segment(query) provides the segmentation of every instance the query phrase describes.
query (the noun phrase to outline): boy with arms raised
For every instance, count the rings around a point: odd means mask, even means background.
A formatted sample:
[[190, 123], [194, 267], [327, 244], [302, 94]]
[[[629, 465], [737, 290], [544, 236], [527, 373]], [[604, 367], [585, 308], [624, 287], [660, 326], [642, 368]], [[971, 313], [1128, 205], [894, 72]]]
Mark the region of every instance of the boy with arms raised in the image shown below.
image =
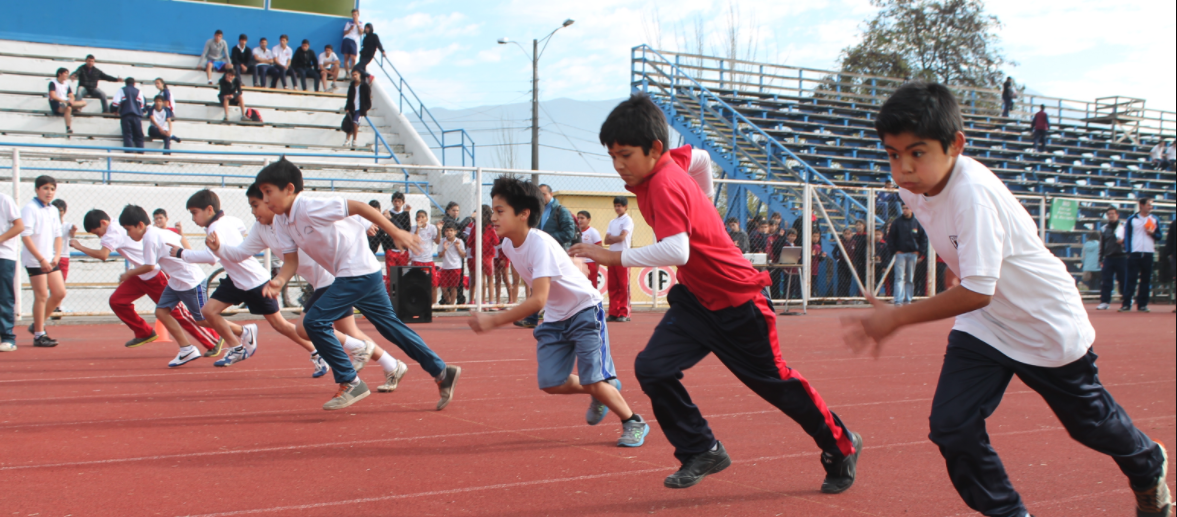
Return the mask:
[[[493, 204], [491, 222], [502, 239], [502, 251], [514, 264], [533, 295], [520, 305], [504, 313], [472, 315], [468, 323], [475, 332], [483, 333], [545, 310], [545, 320], [536, 329], [540, 389], [554, 395], [590, 395], [593, 399], [586, 416], [588, 425], [597, 426], [611, 409], [620, 418], [623, 430], [618, 447], [641, 447], [650, 428], [640, 415], [632, 412], [620, 393], [621, 384], [618, 380], [611, 355], [602, 297], [555, 239], [538, 229], [543, 205], [539, 189], [532, 183], [509, 177], [496, 179], [491, 194]], [[571, 375], [574, 362], [578, 365], [578, 375]]]
[[1137, 500], [1137, 516], [1172, 516], [1172, 502], [1166, 482], [1167, 452], [1140, 431], [1100, 382], [1092, 344], [1096, 337], [1073, 278], [1039, 238], [1037, 225], [1002, 182], [982, 164], [961, 154], [966, 145], [963, 119], [953, 93], [942, 85], [913, 82], [899, 89], [885, 104], [876, 120], [876, 130], [888, 153], [901, 197], [919, 219], [938, 255], [963, 282], [929, 301], [893, 308], [872, 299], [874, 311], [845, 319], [847, 344], [860, 352], [871, 348], [877, 357], [885, 340], [903, 327], [955, 317], [931, 414], [931, 440], [941, 448], [952, 481], [966, 505], [988, 517], [1026, 517], [1028, 512], [987, 437], [985, 421], [997, 408], [1014, 374], [1042, 396], [1074, 440], [1112, 457], [1129, 479]]
[[438, 385], [440, 395], [437, 410], [442, 410], [451, 402], [461, 369], [455, 366], [447, 366], [424, 342], [418, 335], [397, 318], [387, 294], [383, 289], [382, 266], [368, 250], [366, 232], [369, 223], [374, 223], [411, 251], [420, 251], [419, 239], [415, 235], [401, 231], [375, 209], [364, 203], [337, 197], [313, 198], [302, 195], [303, 185], [301, 170], [291, 162], [283, 159], [262, 169], [256, 181], [268, 209], [275, 213], [274, 224], [284, 262], [279, 274], [265, 289], [268, 296], [277, 297], [278, 292], [295, 273], [300, 263], [298, 251], [302, 251], [336, 278], [305, 315], [303, 323], [310, 340], [332, 369], [340, 391], [323, 408], [330, 410], [346, 408], [369, 395], [368, 387], [358, 377], [333, 331], [332, 324], [359, 309], [384, 337], [398, 346], [428, 372]]
[[[120, 275], [120, 284], [133, 277], [148, 274], [158, 266], [168, 275], [168, 282], [157, 302], [155, 316], [167, 329], [180, 348], [178, 355], [168, 365], [169, 369], [182, 366], [201, 357], [197, 347], [191, 345], [183, 333], [183, 329], [172, 315], [173, 310], [182, 304], [198, 323], [205, 321], [201, 312], [206, 301], [207, 287], [204, 283], [204, 273], [196, 266], [170, 256], [172, 246], [181, 246], [179, 234], [152, 226], [146, 211], [139, 206], [127, 205], [120, 216], [119, 223], [124, 229], [130, 239], [142, 244], [143, 264]], [[209, 351], [203, 357], [215, 357], [221, 354], [224, 342], [215, 331], [203, 328], [204, 323], [199, 323], [192, 335]]]
[[[123, 278], [109, 300], [111, 310], [134, 332], [134, 337], [124, 345], [128, 348], [135, 348], [159, 339], [153, 328], [145, 322], [135, 309], [135, 301], [146, 295], [157, 304], [170, 279], [157, 265], [150, 270], [137, 276], [131, 276]], [[116, 253], [128, 262], [134, 268], [144, 265], [142, 243], [132, 240], [122, 226], [111, 223], [110, 217], [102, 210], [92, 210], [83, 217], [83, 230], [100, 238], [99, 248], [93, 249], [84, 246], [76, 239], [70, 239], [70, 246], [93, 258], [103, 261], [108, 260], [112, 253]], [[183, 305], [177, 305], [171, 314], [184, 330], [198, 339], [201, 345], [207, 349], [214, 349], [220, 337], [197, 325], [196, 321]]]
[[776, 333], [776, 316], [767, 292], [769, 276], [754, 269], [731, 240], [718, 213], [698, 183], [686, 171], [693, 159], [690, 147], [665, 152], [669, 125], [659, 108], [646, 95], [636, 95], [609, 114], [599, 137], [613, 158], [615, 168], [637, 200], [640, 211], [653, 228], [658, 244], [619, 252], [581, 244], [571, 250], [572, 255], [590, 258], [607, 267], [678, 267], [679, 282], [667, 297], [671, 307], [635, 363], [635, 374], [652, 403], [658, 421], [683, 468], [665, 480], [666, 488], [686, 489], [731, 466], [731, 460], [682, 384], [683, 373], [713, 353], [749, 388], [801, 425], [822, 451], [821, 461], [827, 473], [822, 492], [843, 493], [854, 484], [861, 437], [851, 434], [802, 375], [785, 364]]

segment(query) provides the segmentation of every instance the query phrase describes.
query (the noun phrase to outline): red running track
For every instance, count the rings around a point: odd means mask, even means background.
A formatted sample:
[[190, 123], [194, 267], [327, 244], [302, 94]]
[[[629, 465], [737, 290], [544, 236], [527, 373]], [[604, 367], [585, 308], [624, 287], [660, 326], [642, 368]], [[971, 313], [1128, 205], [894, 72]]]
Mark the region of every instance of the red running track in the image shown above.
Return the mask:
[[[943, 517], [972, 515], [953, 492], [936, 449], [927, 440], [927, 417], [949, 325], [944, 323], [908, 330], [892, 342], [881, 360], [853, 357], [841, 346], [837, 311], [820, 311], [779, 321], [785, 359], [805, 374], [852, 429], [866, 437], [858, 484], [843, 496], [824, 496], [817, 491], [823, 475], [813, 443], [797, 426], [746, 390], [712, 357], [687, 374], [686, 384], [736, 461], [734, 467], [688, 491], [669, 491], [661, 481], [677, 467], [663, 435], [655, 428], [645, 448], [624, 451], [614, 447], [620, 425], [612, 417], [596, 429], [583, 424], [587, 398], [550, 396], [537, 390], [531, 333], [509, 328], [478, 338], [456, 317], [418, 328], [445, 360], [465, 368], [454, 404], [444, 412], [435, 412], [436, 386], [415, 364], [396, 394], [376, 394], [344, 412], [328, 413], [318, 409], [335, 391], [329, 380], [312, 380], [305, 353], [266, 328], [258, 355], [229, 369], [213, 369], [212, 360], [200, 360], [175, 371], [164, 368], [175, 352], [173, 344], [155, 344], [131, 351], [120, 346], [130, 333], [117, 325], [65, 326], [50, 329], [62, 345], [52, 351], [28, 348], [0, 356], [0, 516], [347, 516], [430, 515], [529, 516], [703, 515], [714, 516], [888, 516]], [[989, 428], [1014, 480], [1038, 517], [1132, 516], [1133, 498], [1113, 462], [1072, 442], [1040, 398], [1015, 381]], [[1143, 429], [1158, 440], [1175, 445], [1175, 328], [1173, 314], [1094, 314], [1104, 381]], [[631, 324], [611, 324], [614, 353], [630, 404], [649, 417], [649, 403], [633, 378], [632, 363], [660, 316], [638, 313]], [[381, 381], [377, 366], [362, 375], [373, 388]]]

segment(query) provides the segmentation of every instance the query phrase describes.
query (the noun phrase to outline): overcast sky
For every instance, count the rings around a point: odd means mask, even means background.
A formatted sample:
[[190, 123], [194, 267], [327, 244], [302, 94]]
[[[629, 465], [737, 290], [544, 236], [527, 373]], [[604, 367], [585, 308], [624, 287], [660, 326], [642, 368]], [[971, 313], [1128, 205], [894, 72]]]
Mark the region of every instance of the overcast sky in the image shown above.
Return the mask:
[[[455, 109], [520, 102], [530, 97], [530, 61], [517, 46], [495, 44], [501, 36], [520, 41], [530, 52], [532, 38], [545, 36], [569, 17], [577, 22], [556, 34], [541, 62], [541, 97], [586, 100], [618, 99], [628, 95], [630, 48], [656, 40], [661, 27], [662, 47], [675, 47], [675, 31], [692, 31], [693, 20], [702, 20], [714, 46], [728, 23], [728, 0], [690, 0], [635, 2], [628, 0], [537, 0], [463, 1], [419, 0], [407, 2], [362, 2], [364, 21], [374, 23], [391, 58], [428, 105]], [[1042, 0], [988, 0], [988, 9], [1006, 24], [1001, 34], [1006, 55], [1020, 65], [1008, 71], [1022, 84], [1045, 95], [1086, 101], [1111, 94], [1146, 98], [1151, 108], [1174, 110], [1177, 94], [1177, 4], [1170, 1]], [[755, 40], [759, 61], [824, 69], [833, 68], [840, 50], [856, 41], [859, 26], [875, 12], [867, 0], [747, 0], [736, 2], [743, 36]]]

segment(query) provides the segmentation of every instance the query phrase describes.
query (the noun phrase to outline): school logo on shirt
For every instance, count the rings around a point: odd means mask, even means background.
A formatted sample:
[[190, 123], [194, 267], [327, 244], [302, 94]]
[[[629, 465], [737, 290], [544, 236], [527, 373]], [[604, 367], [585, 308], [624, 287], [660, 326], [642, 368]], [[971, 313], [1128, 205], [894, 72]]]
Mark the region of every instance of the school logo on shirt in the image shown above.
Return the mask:
[[950, 235], [949, 238], [950, 241], [954, 247], [954, 248], [959, 249], [958, 235]]
[[314, 228], [310, 226], [306, 226], [303, 231], [304, 235], [310, 235], [314, 233], [316, 233], [315, 232]]

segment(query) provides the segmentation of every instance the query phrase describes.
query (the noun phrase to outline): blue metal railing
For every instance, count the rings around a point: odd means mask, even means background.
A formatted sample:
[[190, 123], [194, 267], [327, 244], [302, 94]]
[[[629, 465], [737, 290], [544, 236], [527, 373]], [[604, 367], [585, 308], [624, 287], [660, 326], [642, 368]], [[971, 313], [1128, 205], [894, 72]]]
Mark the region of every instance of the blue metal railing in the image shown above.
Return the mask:
[[[700, 113], [696, 121], [702, 129], [713, 133], [712, 139], [719, 137], [726, 139], [718, 143], [729, 147], [731, 153], [736, 155], [764, 170], [770, 181], [776, 175], [785, 174], [792, 180], [807, 183], [817, 182], [833, 188], [834, 192], [822, 196], [831, 198], [832, 204], [848, 211], [856, 209], [862, 214], [869, 213], [868, 208], [852, 196], [848, 195], [830, 180], [723, 100], [682, 70], [676, 62], [672, 62], [647, 45], [641, 45], [632, 49], [632, 66], [633, 88], [649, 94], [653, 77], [663, 79], [669, 83], [664, 91], [673, 103], [678, 104], [678, 98], [684, 93], [699, 106]], [[707, 119], [707, 114], [728, 122], [729, 128], [719, 127]], [[747, 147], [764, 153], [767, 163], [749, 153]], [[803, 173], [799, 173], [789, 166], [788, 161], [794, 161]], [[669, 67], [671, 73], [661, 70], [661, 66]], [[663, 81], [656, 81], [659, 86]]]
[[468, 133], [463, 129], [446, 130], [438, 121], [388, 58], [381, 57], [378, 64], [388, 81], [396, 90], [398, 94], [398, 108], [401, 113], [405, 113], [405, 107], [407, 102], [409, 110], [421, 124], [440, 150], [440, 157], [442, 165], [446, 165], [446, 155], [448, 149], [460, 149], [461, 158], [463, 167], [467, 166], [467, 158], [469, 158], [469, 166], [476, 166], [475, 143]]

